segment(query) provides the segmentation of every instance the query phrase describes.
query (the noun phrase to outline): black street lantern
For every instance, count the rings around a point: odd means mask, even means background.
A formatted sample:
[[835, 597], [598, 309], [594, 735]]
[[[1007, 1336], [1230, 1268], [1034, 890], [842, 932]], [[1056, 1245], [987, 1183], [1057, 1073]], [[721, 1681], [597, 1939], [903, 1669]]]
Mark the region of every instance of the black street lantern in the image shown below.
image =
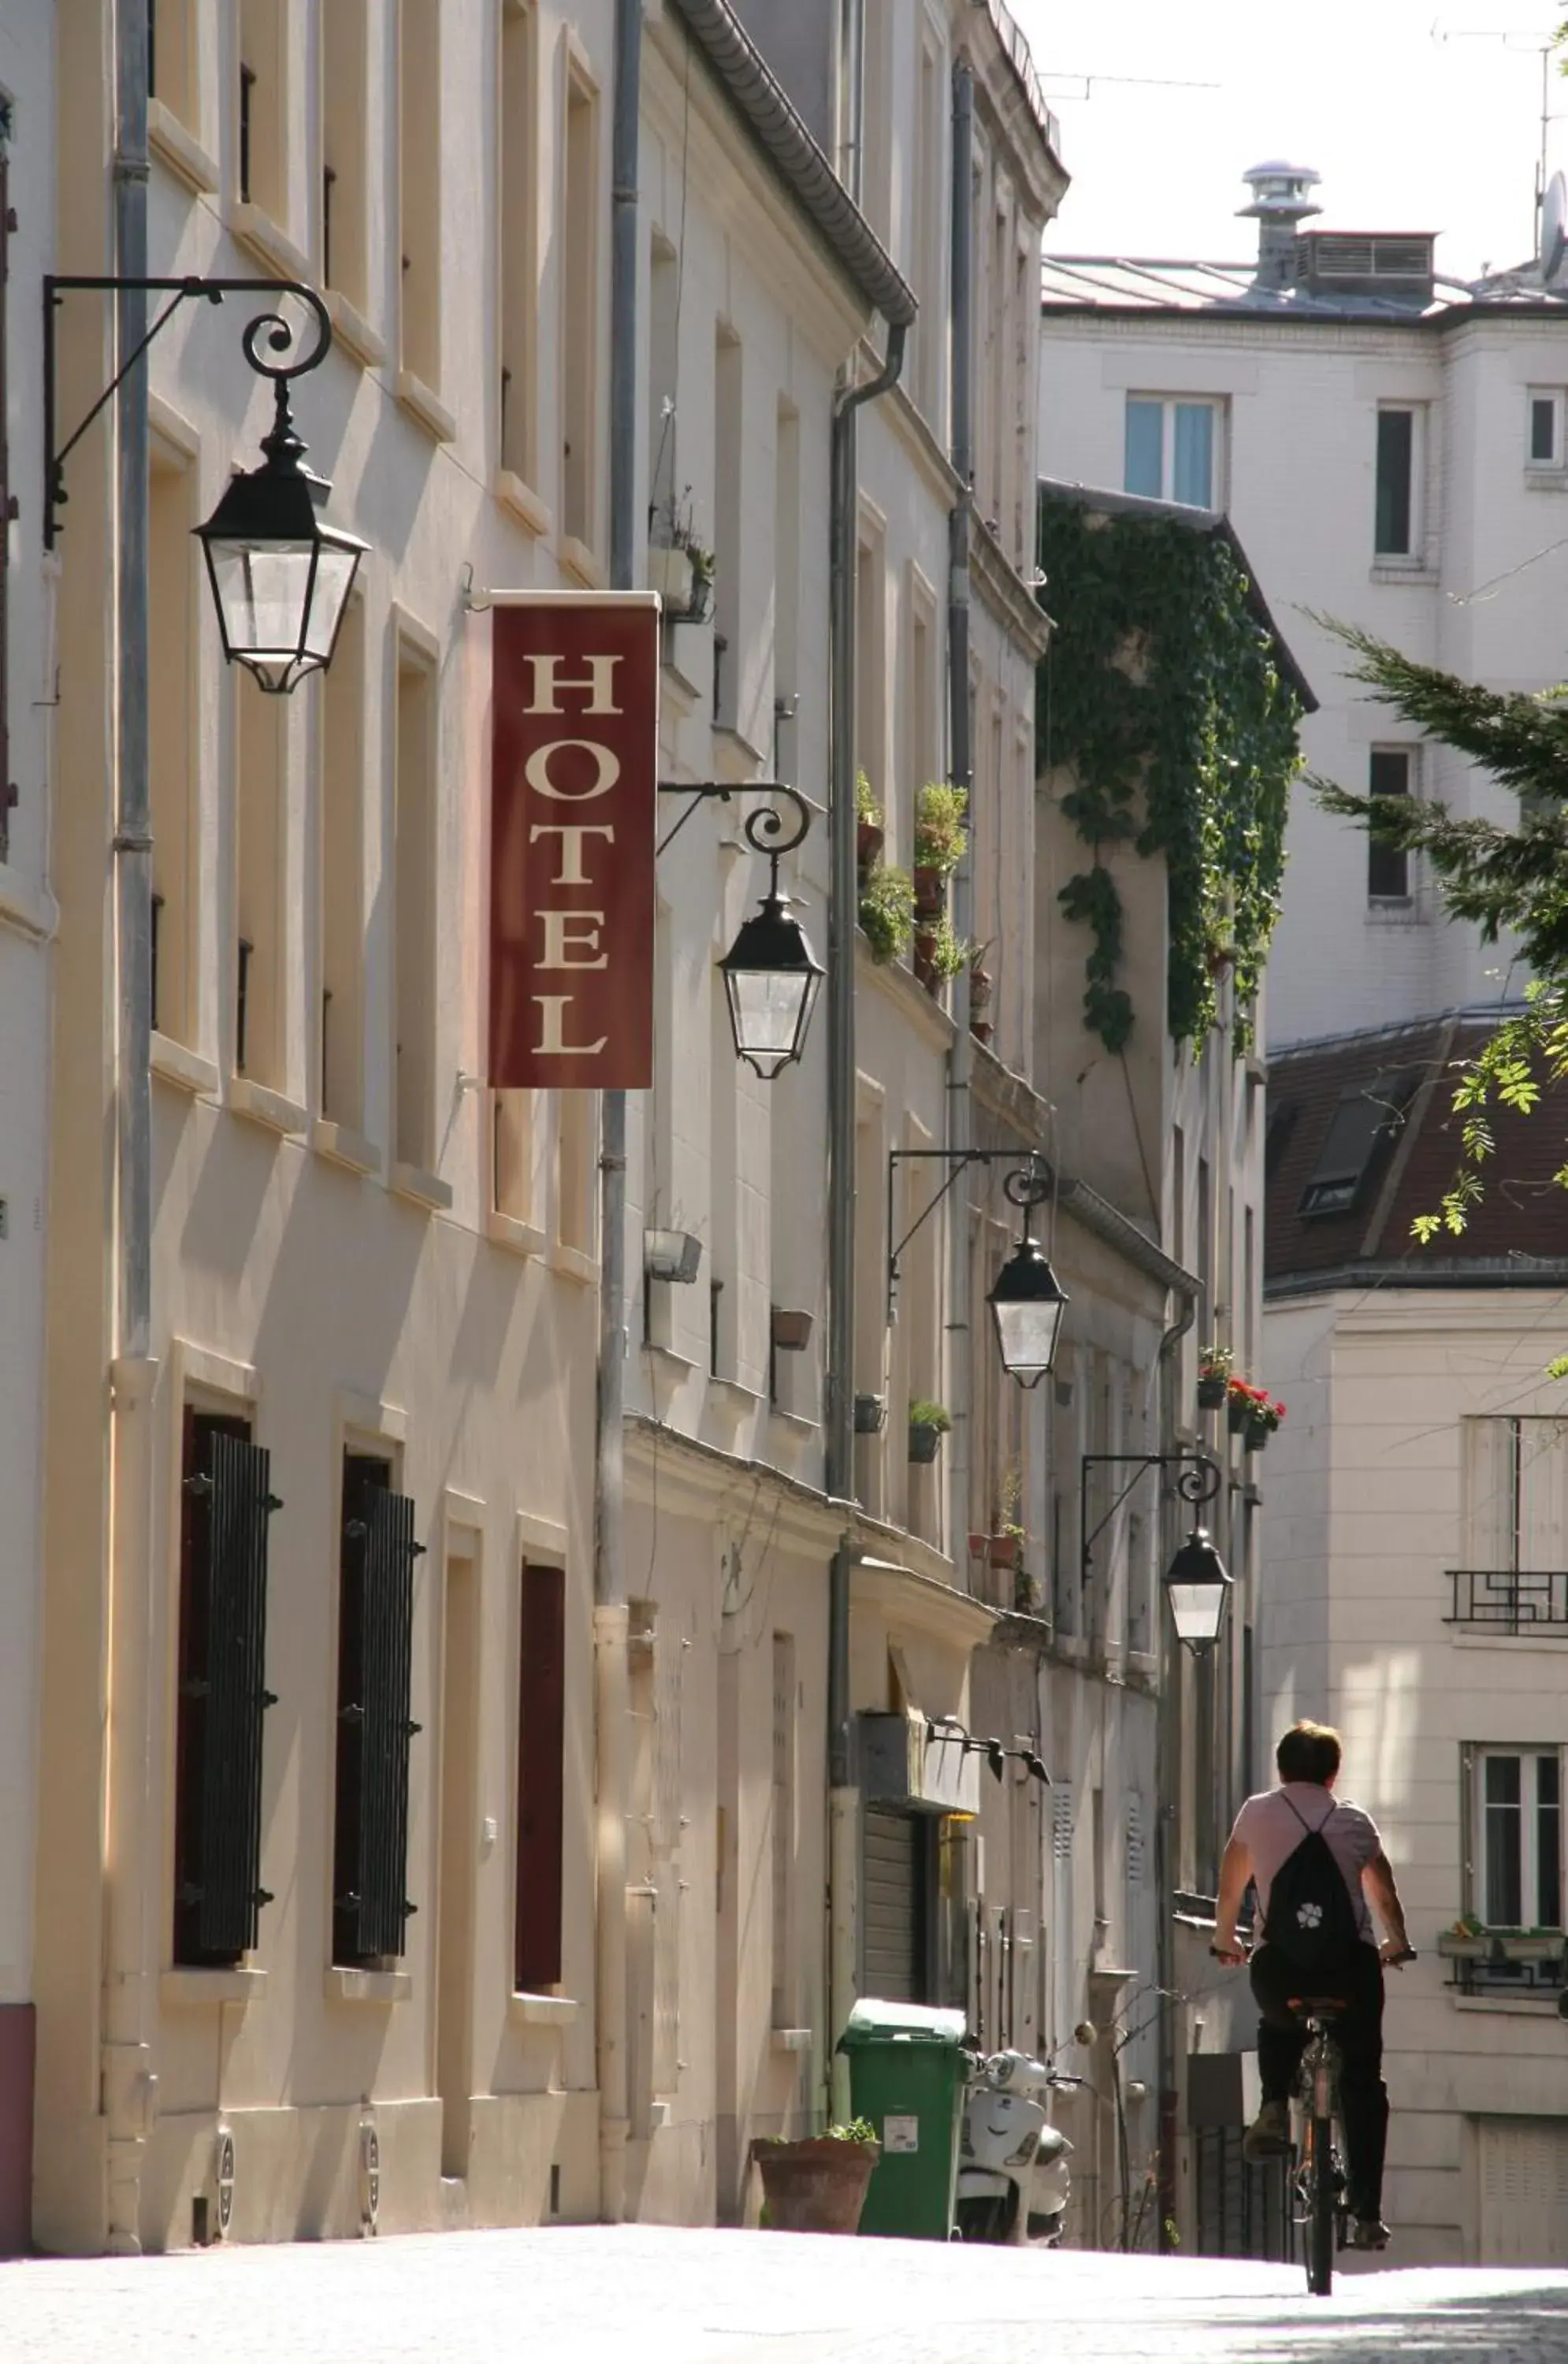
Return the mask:
[[360, 560], [368, 545], [350, 534], [320, 523], [318, 515], [330, 491], [330, 484], [302, 464], [306, 448], [294, 429], [285, 382], [280, 374], [275, 386], [276, 416], [272, 432], [262, 440], [263, 465], [234, 475], [209, 520], [195, 530], [205, 550], [226, 658], [248, 667], [264, 692], [290, 693], [306, 675], [329, 665]]
[[[295, 328], [276, 310], [259, 315], [242, 332], [243, 351], [251, 369], [275, 385], [273, 431], [262, 440], [263, 465], [234, 475], [210, 520], [195, 530], [206, 552], [226, 659], [245, 664], [268, 693], [287, 693], [305, 676], [329, 664], [365, 542], [319, 521], [331, 485], [302, 464], [306, 448], [293, 428], [288, 382], [319, 366], [332, 342], [331, 322], [322, 297], [300, 282], [261, 279], [46, 276], [44, 373], [45, 547], [53, 549], [66, 500], [64, 463], [163, 328], [186, 301], [201, 299], [218, 306], [230, 294], [269, 293], [295, 299], [312, 317], [316, 341], [306, 347]], [[64, 294], [79, 292], [166, 295], [170, 297], [80, 424], [62, 443], [55, 439], [55, 314]]]
[[1196, 1656], [1214, 1647], [1218, 1640], [1232, 1581], [1204, 1527], [1195, 1527], [1175, 1555], [1163, 1580], [1178, 1640]]
[[750, 844], [771, 858], [770, 888], [757, 911], [746, 920], [728, 952], [718, 965], [724, 977], [736, 1052], [763, 1080], [772, 1080], [785, 1065], [800, 1059], [824, 972], [779, 885], [779, 858], [802, 842], [810, 825], [809, 808], [795, 790], [779, 786], [771, 792], [795, 805], [798, 823], [792, 835], [784, 814], [772, 806], [748, 816], [742, 829]]
[[[1067, 1299], [1042, 1249], [1030, 1233], [1027, 1210], [1024, 1235], [997, 1276], [987, 1299], [993, 1311], [1001, 1359], [1006, 1371], [1024, 1387], [1033, 1388], [1052, 1369]], [[1036, 1160], [1005, 1178], [1004, 1190], [1012, 1203], [1028, 1210], [1051, 1195], [1051, 1178]]]

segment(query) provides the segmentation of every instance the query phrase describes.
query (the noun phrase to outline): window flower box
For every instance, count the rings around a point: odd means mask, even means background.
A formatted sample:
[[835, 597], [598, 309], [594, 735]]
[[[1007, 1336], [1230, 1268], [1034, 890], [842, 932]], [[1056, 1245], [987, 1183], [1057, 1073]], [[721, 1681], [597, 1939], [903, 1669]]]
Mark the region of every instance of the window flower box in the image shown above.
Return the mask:
[[1537, 1964], [1559, 1957], [1563, 1954], [1565, 1943], [1563, 1932], [1533, 1931], [1528, 1932], [1491, 1932], [1504, 1961], [1518, 1964]]
[[1490, 1954], [1492, 1940], [1485, 1931], [1472, 1932], [1457, 1928], [1442, 1931], [1437, 1939], [1436, 1949], [1440, 1957], [1456, 1961], [1474, 1963], [1485, 1960]]

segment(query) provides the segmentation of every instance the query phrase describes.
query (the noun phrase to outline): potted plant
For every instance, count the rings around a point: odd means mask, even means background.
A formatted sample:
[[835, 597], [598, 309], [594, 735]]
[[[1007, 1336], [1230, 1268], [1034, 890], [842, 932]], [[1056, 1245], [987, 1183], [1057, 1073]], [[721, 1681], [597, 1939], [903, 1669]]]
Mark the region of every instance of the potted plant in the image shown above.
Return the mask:
[[856, 775], [857, 850], [859, 871], [864, 875], [879, 862], [884, 842], [884, 812], [873, 793], [867, 774], [860, 768]]
[[714, 553], [699, 541], [693, 523], [692, 491], [688, 485], [678, 500], [673, 496], [650, 517], [649, 585], [662, 595], [666, 619], [679, 622], [702, 622], [708, 613], [714, 580]]
[[773, 2230], [852, 2235], [857, 2232], [870, 2180], [881, 2152], [872, 2124], [860, 2118], [829, 2127], [821, 2135], [796, 2140], [755, 2137], [750, 2152], [762, 2175], [767, 2225]]
[[853, 1430], [856, 1434], [876, 1434], [882, 1432], [886, 1419], [886, 1400], [884, 1397], [873, 1393], [856, 1393], [853, 1401]]
[[941, 911], [932, 925], [923, 924], [917, 916], [914, 942], [914, 966], [917, 978], [933, 997], [963, 968], [969, 956], [969, 947], [958, 938], [945, 911]]
[[1485, 1958], [1490, 1951], [1491, 1938], [1478, 1917], [1472, 1913], [1462, 1915], [1447, 1930], [1440, 1933], [1436, 1943], [1439, 1956], [1455, 1960], [1474, 1962]]
[[913, 886], [906, 871], [877, 863], [861, 878], [858, 922], [869, 940], [873, 959], [882, 965], [893, 961], [908, 949], [914, 931], [915, 906]]
[[951, 1415], [942, 1404], [929, 1399], [913, 1399], [908, 1408], [908, 1459], [913, 1464], [928, 1465], [935, 1462], [942, 1435], [951, 1428]]
[[1278, 1429], [1285, 1415], [1286, 1408], [1283, 1401], [1271, 1398], [1265, 1389], [1253, 1390], [1253, 1398], [1243, 1435], [1244, 1450], [1258, 1451], [1265, 1447], [1269, 1437]]
[[1013, 1605], [1015, 1613], [1033, 1616], [1039, 1614], [1043, 1603], [1043, 1594], [1040, 1580], [1021, 1567], [1015, 1570]]
[[1564, 1934], [1561, 1931], [1545, 1930], [1538, 1926], [1528, 1929], [1496, 1929], [1490, 1933], [1496, 1942], [1504, 1960], [1518, 1964], [1540, 1963], [1561, 1956], [1564, 1950]]
[[1246, 1432], [1253, 1407], [1262, 1391], [1239, 1377], [1232, 1376], [1227, 1380], [1226, 1401], [1229, 1427], [1231, 1433], [1242, 1434]]
[[1009, 1462], [998, 1481], [993, 1513], [988, 1533], [969, 1536], [971, 1556], [997, 1567], [1014, 1567], [1018, 1562], [1026, 1529], [1017, 1521], [1016, 1514], [1021, 1495], [1022, 1473], [1018, 1461]]
[[984, 1044], [990, 1042], [994, 1029], [988, 1015], [994, 991], [995, 978], [984, 965], [984, 957], [990, 947], [988, 943], [972, 950], [969, 985], [970, 1031], [974, 1037]]
[[1205, 1346], [1200, 1353], [1197, 1397], [1200, 1409], [1218, 1410], [1225, 1407], [1234, 1358], [1233, 1350], [1215, 1343]]
[[922, 916], [934, 919], [941, 910], [945, 900], [945, 883], [962, 859], [967, 843], [967, 791], [947, 783], [928, 783], [917, 793], [914, 829], [914, 881], [917, 909]]

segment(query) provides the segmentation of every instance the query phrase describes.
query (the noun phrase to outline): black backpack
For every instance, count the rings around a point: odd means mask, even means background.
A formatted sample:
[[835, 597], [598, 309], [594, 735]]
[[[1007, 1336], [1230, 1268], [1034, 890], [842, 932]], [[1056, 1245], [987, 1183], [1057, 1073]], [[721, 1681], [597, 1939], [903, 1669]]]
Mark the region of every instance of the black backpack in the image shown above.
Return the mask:
[[1339, 1969], [1362, 1937], [1358, 1918], [1344, 1873], [1322, 1834], [1338, 1805], [1331, 1805], [1321, 1824], [1312, 1827], [1287, 1797], [1285, 1801], [1306, 1834], [1273, 1878], [1262, 1939], [1307, 1980]]

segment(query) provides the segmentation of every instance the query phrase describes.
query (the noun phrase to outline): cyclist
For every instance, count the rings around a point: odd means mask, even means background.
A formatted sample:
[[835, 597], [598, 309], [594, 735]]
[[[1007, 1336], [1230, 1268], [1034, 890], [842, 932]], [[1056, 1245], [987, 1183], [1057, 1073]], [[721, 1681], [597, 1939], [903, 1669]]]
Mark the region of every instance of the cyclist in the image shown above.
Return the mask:
[[[1303, 1720], [1284, 1734], [1275, 1752], [1279, 1786], [1247, 1799], [1239, 1812], [1221, 1863], [1213, 1950], [1221, 1960], [1237, 1965], [1245, 1960], [1234, 1925], [1249, 1880], [1256, 1886], [1261, 1940], [1251, 1955], [1251, 1979], [1260, 2015], [1258, 2045], [1262, 2105], [1244, 2141], [1244, 2155], [1253, 2163], [1283, 2154], [1290, 2148], [1289, 2105], [1307, 2037], [1288, 2005], [1305, 1992], [1342, 1996], [1346, 2007], [1335, 2028], [1342, 2063], [1341, 2102], [1353, 2247], [1379, 2250], [1390, 2237], [1380, 2211], [1389, 2102], [1382, 2075], [1383, 1968], [1408, 1953], [1404, 1912], [1376, 1825], [1362, 1809], [1331, 1797], [1341, 1759], [1340, 1734], [1332, 1728]], [[1351, 1915], [1343, 1919], [1346, 1945], [1331, 1962], [1316, 1961], [1308, 1980], [1268, 1927], [1271, 1887], [1309, 1832], [1319, 1832], [1350, 1894]], [[1369, 1899], [1387, 1934], [1380, 1949], [1373, 1935]]]

